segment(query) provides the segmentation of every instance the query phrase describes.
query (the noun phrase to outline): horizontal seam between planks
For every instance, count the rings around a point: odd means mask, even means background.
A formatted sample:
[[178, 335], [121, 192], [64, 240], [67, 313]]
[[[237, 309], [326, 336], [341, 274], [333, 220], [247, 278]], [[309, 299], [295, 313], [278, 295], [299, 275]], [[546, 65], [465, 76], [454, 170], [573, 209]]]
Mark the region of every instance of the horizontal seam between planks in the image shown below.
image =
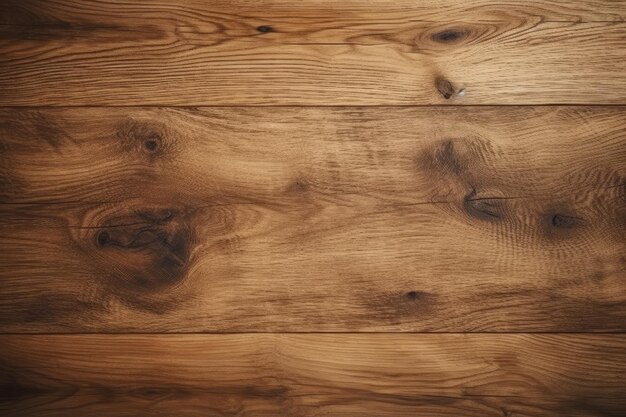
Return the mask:
[[[540, 18], [538, 24], [549, 23], [567, 23], [577, 25], [582, 24], [607, 23], [619, 25], [626, 24], [626, 19], [615, 19], [571, 20], [545, 19], [543, 16], [535, 15], [528, 15], [527, 18]], [[31, 28], [35, 27], [66, 29], [58, 26], [58, 22], [34, 22], [32, 23], [0, 23], [0, 27], [24, 27]], [[423, 19], [410, 19], [408, 23], [430, 23], [435, 24], [462, 23], [469, 19], [456, 20], [458, 19], [439, 20]], [[491, 19], [493, 20], [479, 21], [473, 23], [484, 24], [509, 23], [512, 19]], [[107, 26], [105, 25], [101, 27], [96, 26], [97, 28], [125, 31], [119, 27], [111, 25]], [[86, 23], [82, 22], [69, 20], [62, 23], [76, 24], [80, 25]], [[361, 18], [362, 21], [380, 22], [379, 20], [373, 19]], [[250, 15], [242, 17], [252, 19], [258, 19], [262, 17]], [[191, 19], [181, 19], [173, 17], [170, 20], [181, 21], [187, 21]], [[291, 32], [276, 32], [288, 36]], [[402, 19], [394, 19], [399, 21], [403, 24], [405, 24]], [[225, 13], [229, 16], [237, 15]], [[263, 18], [271, 18], [271, 16], [267, 16]], [[285, 16], [280, 19], [288, 19]], [[170, 17], [165, 14], [164, 18]], [[389, 22], [394, 20], [387, 19]], [[371, 12], [376, 10], [367, 10]], [[322, 31], [327, 28], [321, 28]], [[129, 16], [133, 16], [132, 12]], [[391, 26], [394, 26], [392, 22]]]
[[135, 331], [131, 332], [47, 332], [37, 333], [31, 332], [25, 333], [5, 332], [0, 332], [0, 337], [5, 336], [70, 336], [103, 335], [166, 336], [187, 335], [244, 335], [267, 334], [281, 334], [288, 335], [292, 334], [323, 335], [357, 335], [361, 334], [404, 335], [439, 335], [443, 334], [456, 335], [464, 334], [487, 335], [568, 335], [574, 336], [579, 335], [604, 336], [621, 336], [626, 335], [626, 331], [607, 332], [593, 331], [539, 331], [535, 332], [531, 331], [522, 331], [518, 332], [514, 331], [466, 331], [468, 332], [458, 331], [426, 332], [422, 331], [413, 332], [394, 331], [355, 331], [339, 331], [335, 332], [329, 331], [278, 331], [274, 332], [264, 331], [255, 332], [253, 331], [231, 332], [138, 332]]
[[623, 107], [626, 109], [626, 102], [619, 104], [609, 103], [603, 104], [593, 103], [595, 104], [578, 103], [551, 103], [529, 104], [405, 104], [375, 104], [371, 105], [349, 104], [337, 104], [321, 105], [317, 104], [305, 105], [296, 104], [266, 105], [215, 105], [193, 104], [178, 105], [160, 104], [139, 104], [117, 105], [103, 105], [99, 104], [95, 105], [0, 105], [0, 109], [52, 109], [75, 108], [152, 108], [156, 109], [163, 108], [178, 108], [183, 109], [188, 108], [192, 109], [201, 108], [231, 108], [235, 109], [240, 108], [387, 108], [391, 109], [396, 108], [444, 108], [448, 107], [461, 108], [484, 107], [607, 107], [616, 108]]

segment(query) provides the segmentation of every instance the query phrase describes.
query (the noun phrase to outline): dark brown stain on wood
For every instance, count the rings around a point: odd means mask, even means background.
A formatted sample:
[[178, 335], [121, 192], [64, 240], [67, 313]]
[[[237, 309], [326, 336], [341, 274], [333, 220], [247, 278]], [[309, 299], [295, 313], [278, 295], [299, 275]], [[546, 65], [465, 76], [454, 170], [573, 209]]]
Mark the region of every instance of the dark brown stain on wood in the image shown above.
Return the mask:
[[32, 112], [29, 125], [32, 127], [32, 134], [36, 135], [36, 137], [43, 140], [49, 144], [53, 149], [58, 150], [62, 147], [64, 141], [71, 140], [70, 136], [61, 128], [58, 122], [48, 117], [44, 114], [40, 112]]
[[[617, 404], [613, 404], [605, 399], [601, 398], [595, 398], [583, 395], [576, 395], [573, 393], [572, 398], [559, 401], [559, 409], [563, 410], [563, 412], [578, 412], [585, 413], [584, 415], [604, 417], [623, 417], [625, 411], [626, 411], [625, 407]], [[605, 392], [604, 395], [607, 398], [618, 398], [624, 394], [620, 391], [616, 390], [612, 390], [611, 392]]]
[[[10, 148], [9, 144], [1, 140], [0, 141], [0, 204], [8, 201], [10, 197], [18, 193], [20, 189], [19, 180], [16, 176], [14, 169], [12, 169], [11, 163], [9, 155]], [[6, 129], [6, 126], [2, 127]]]
[[417, 169], [430, 175], [435, 175], [440, 181], [442, 176], [466, 183], [477, 176], [478, 172], [486, 169], [488, 165], [488, 159], [494, 157], [495, 152], [491, 143], [484, 139], [479, 137], [468, 137], [464, 138], [446, 138], [436, 141], [427, 147], [421, 149], [415, 159]]
[[[26, 111], [18, 118], [3, 121], [2, 129], [8, 131], [12, 131], [19, 135], [24, 141], [17, 146], [24, 148], [35, 150], [42, 142], [47, 144], [53, 150], [58, 152], [69, 143], [74, 141], [62, 126], [64, 121], [60, 118], [54, 118], [50, 117], [44, 112], [34, 110]], [[0, 148], [0, 158], [2, 152], [9, 152], [8, 144], [4, 144], [5, 149]]]
[[112, 24], [105, 24], [94, 22], [77, 22], [55, 21], [38, 24], [16, 24], [0, 25], [0, 41], [25, 42], [79, 42], [83, 43], [87, 42], [94, 43], [98, 41], [126, 41], [130, 40], [141, 41], [158, 40], [167, 36], [161, 27], [153, 25], [145, 25], [127, 26]]
[[445, 100], [449, 99], [454, 96], [456, 92], [455, 88], [451, 82], [447, 79], [443, 77], [439, 76], [435, 78], [434, 84], [437, 90]]
[[11, 364], [0, 363], [0, 370], [3, 376], [0, 379], [0, 410], [3, 404], [23, 402], [35, 398], [48, 396], [54, 391], [50, 387], [46, 388], [28, 383], [26, 375], [31, 373], [25, 370], [21, 370], [18, 374]]
[[451, 139], [446, 139], [440, 143], [440, 145], [435, 148], [434, 155], [434, 162], [437, 166], [442, 168], [457, 176], [463, 174], [467, 168], [467, 161], [461, 158], [455, 148], [455, 140]]
[[85, 320], [95, 320], [98, 316], [107, 312], [107, 296], [95, 297], [78, 296], [75, 294], [66, 294], [59, 292], [53, 295], [43, 294], [35, 297], [27, 302], [21, 302], [15, 301], [11, 307], [12, 313], [22, 317], [25, 322], [43, 322], [47, 323], [62, 322], [72, 317], [81, 317]]

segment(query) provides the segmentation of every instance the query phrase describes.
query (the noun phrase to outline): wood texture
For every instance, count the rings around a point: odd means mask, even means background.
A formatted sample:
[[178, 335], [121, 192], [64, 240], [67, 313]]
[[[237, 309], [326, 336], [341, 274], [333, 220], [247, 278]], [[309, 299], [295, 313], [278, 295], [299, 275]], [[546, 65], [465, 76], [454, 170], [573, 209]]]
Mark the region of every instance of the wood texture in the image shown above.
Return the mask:
[[0, 343], [3, 353], [0, 381], [7, 394], [0, 398], [0, 412], [9, 416], [187, 416], [374, 416], [554, 417], [617, 417], [626, 414], [626, 388], [623, 383], [626, 366], [626, 337], [622, 335], [394, 335], [380, 334], [358, 335], [264, 335], [213, 335], [131, 336], [109, 335], [73, 336], [1, 336]]
[[626, 0], [300, 0], [0, 0], [0, 417], [236, 416], [243, 417], [623, 417], [626, 409]]
[[626, 145], [623, 107], [435, 107], [431, 108], [243, 108], [135, 109], [5, 109], [0, 112], [0, 263], [0, 330], [9, 332], [88, 331], [393, 331], [625, 331]]
[[563, 2], [542, 0], [528, 2], [443, 0], [359, 1], [308, 0], [295, 2], [280, 0], [264, 1], [261, 8], [258, 1], [193, 0], [144, 1], [10, 0], [2, 2], [0, 33], [0, 105], [300, 105], [461, 104], [626, 103], [625, 54], [626, 44], [625, 1], [605, 0]]

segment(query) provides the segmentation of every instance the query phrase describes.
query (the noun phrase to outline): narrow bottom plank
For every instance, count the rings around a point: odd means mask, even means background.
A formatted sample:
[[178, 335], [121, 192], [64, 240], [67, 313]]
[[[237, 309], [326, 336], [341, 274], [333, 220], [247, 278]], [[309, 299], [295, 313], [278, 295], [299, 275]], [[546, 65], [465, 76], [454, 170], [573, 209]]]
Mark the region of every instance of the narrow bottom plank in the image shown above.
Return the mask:
[[199, 335], [0, 335], [0, 415], [10, 416], [333, 416], [626, 416], [626, 389], [623, 378], [626, 373], [626, 335], [423, 334], [271, 334]]

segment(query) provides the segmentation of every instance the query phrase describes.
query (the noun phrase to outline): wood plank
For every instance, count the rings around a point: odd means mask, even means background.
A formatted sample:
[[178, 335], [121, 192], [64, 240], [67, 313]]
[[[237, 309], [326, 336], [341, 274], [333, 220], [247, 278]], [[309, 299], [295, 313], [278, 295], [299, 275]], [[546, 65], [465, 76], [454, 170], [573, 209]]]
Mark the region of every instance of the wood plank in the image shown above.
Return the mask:
[[238, 335], [164, 335], [0, 336], [2, 354], [0, 411], [6, 416], [134, 416], [138, 415], [165, 416], [413, 416], [446, 417], [460, 415], [465, 417], [514, 416], [518, 417], [565, 416], [578, 417], [621, 416], [626, 413], [626, 389], [622, 381], [626, 370], [626, 335], [435, 335], [431, 334], [305, 335], [242, 334]]
[[162, 0], [144, 1], [63, 1], [15, 0], [1, 4], [0, 47], [0, 105], [302, 105], [461, 104], [626, 103], [626, 78], [622, 75], [626, 64], [626, 1], [586, 0], [565, 3], [551, 0], [518, 1], [458, 0], [344, 1], [320, 0], [289, 1]]
[[105, 331], [229, 332], [260, 331], [626, 331], [626, 297], [626, 145], [624, 107], [455, 107], [421, 108], [247, 108], [153, 109], [131, 108], [2, 109], [0, 117], [0, 332]]

